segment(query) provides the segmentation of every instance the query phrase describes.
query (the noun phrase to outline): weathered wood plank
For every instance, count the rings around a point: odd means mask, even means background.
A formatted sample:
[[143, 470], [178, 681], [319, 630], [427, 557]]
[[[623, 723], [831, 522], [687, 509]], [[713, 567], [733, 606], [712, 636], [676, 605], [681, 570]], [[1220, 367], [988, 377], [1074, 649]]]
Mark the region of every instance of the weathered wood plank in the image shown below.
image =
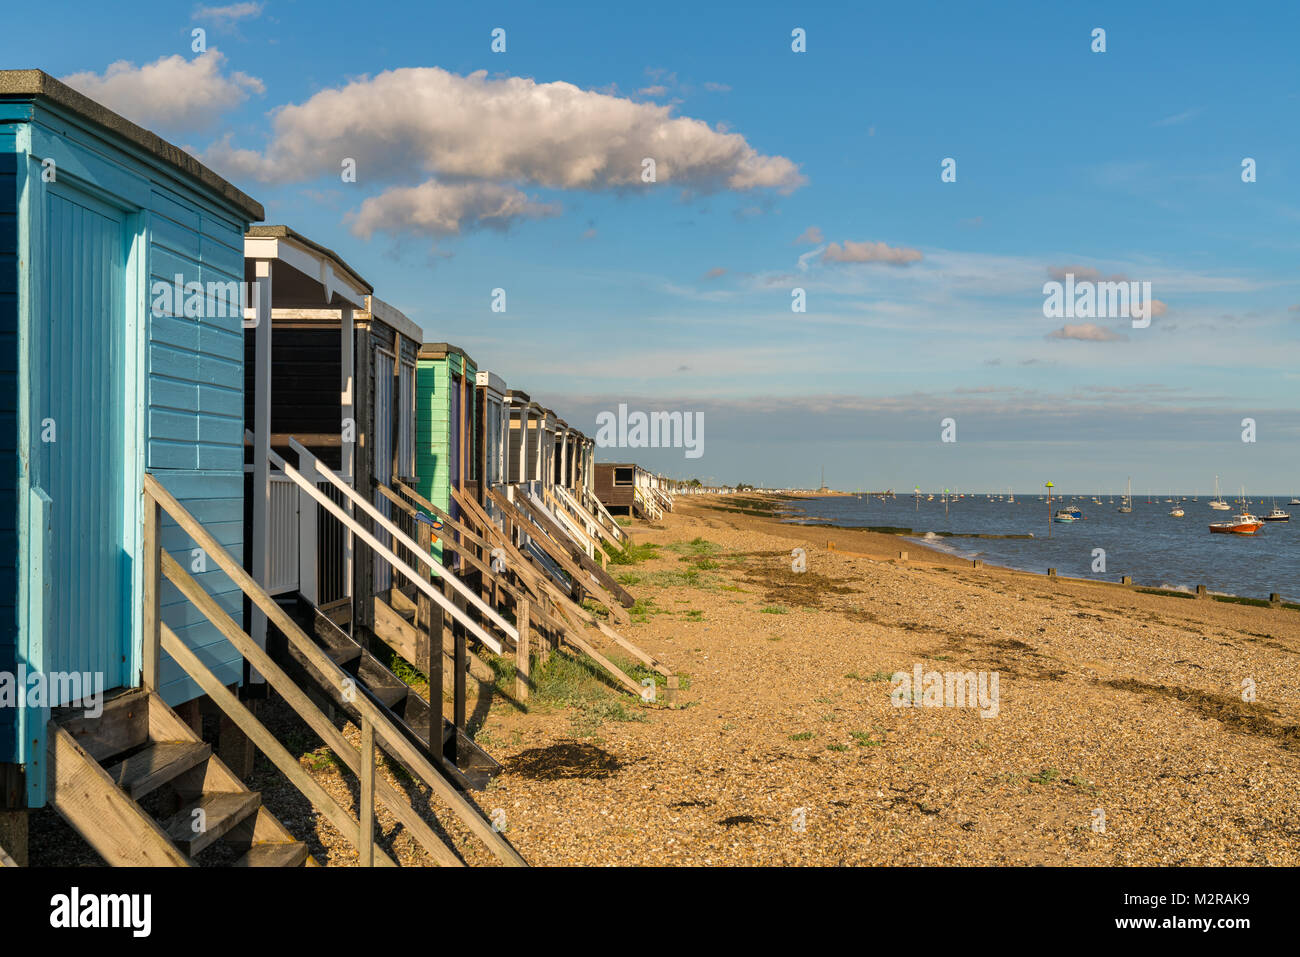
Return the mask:
[[[276, 674], [276, 690], [355, 773], [359, 768], [357, 752], [265, 651], [259, 648], [166, 552], [162, 560], [167, 577], [202, 609], [235, 646], [264, 675]], [[372, 718], [388, 750], [434, 791], [499, 858], [512, 865], [526, 866], [516, 850], [498, 836], [481, 816], [402, 735], [367, 698], [358, 695], [353, 706]], [[321, 675], [334, 675], [338, 682], [350, 678], [311, 640], [270, 596], [256, 587], [248, 575], [180, 506], [163, 500], [164, 507], [179, 521], [184, 521], [197, 542], [267, 614], [276, 625]], [[380, 798], [438, 862], [456, 867], [461, 863], [406, 801], [381, 778]], [[147, 487], [152, 483], [150, 474], [145, 477]]]
[[109, 864], [115, 866], [190, 866], [190, 861], [170, 840], [162, 828], [119, 788], [89, 753], [78, 744], [67, 730], [52, 721], [47, 725], [48, 783], [47, 800]]
[[[192, 651], [186, 646], [164, 624], [163, 629], [163, 647], [200, 685], [204, 690], [276, 766], [330, 821], [344, 835], [358, 833], [359, 823], [312, 778], [289, 752], [251, 712], [213, 676]], [[274, 676], [259, 666], [259, 671], [283, 696], [286, 692], [276, 681], [291, 684], [281, 672]], [[175, 564], [170, 555], [164, 552], [163, 566], [168, 578], [184, 590], [183, 586], [170, 573], [169, 564]], [[247, 647], [260, 651], [249, 636], [239, 630], [239, 636]], [[397, 865], [380, 850], [380, 862], [392, 866]], [[278, 667], [262, 652], [266, 662], [278, 672]], [[225, 627], [221, 629], [228, 638], [232, 636]], [[345, 751], [354, 750], [345, 744]], [[213, 621], [221, 628], [223, 622]], [[317, 710], [308, 703], [312, 712]]]

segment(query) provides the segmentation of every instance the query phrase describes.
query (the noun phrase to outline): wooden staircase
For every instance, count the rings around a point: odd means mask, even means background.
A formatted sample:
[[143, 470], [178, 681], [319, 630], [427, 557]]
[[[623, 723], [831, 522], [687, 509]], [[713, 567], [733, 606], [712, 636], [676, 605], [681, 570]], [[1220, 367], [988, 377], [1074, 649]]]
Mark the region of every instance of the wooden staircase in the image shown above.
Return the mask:
[[[357, 689], [363, 692], [425, 757], [443, 769], [450, 781], [463, 790], [483, 790], [502, 767], [470, 737], [438, 710], [439, 726], [431, 733], [435, 713], [429, 701], [401, 679], [319, 608], [300, 596], [294, 618], [338, 667], [355, 679]], [[302, 687], [311, 687], [322, 700], [346, 713], [357, 724], [361, 718], [354, 703], [334, 679], [320, 674], [292, 644], [277, 642], [271, 646], [272, 656]], [[414, 635], [415, 604], [395, 588], [388, 596], [391, 604], [376, 596], [377, 624], [384, 633], [402, 625]], [[442, 705], [442, 688], [430, 688], [431, 699]]]
[[[53, 710], [47, 736], [49, 804], [112, 866], [189, 866], [204, 862], [204, 852], [219, 842], [239, 854], [232, 866], [315, 866], [305, 844], [295, 839], [261, 803], [260, 793], [249, 790], [200, 737], [150, 689], [127, 689], [105, 700], [101, 715], [90, 719], [82, 708], [64, 707]], [[152, 796], [149, 805], [156, 808], [151, 814], [141, 802]]]

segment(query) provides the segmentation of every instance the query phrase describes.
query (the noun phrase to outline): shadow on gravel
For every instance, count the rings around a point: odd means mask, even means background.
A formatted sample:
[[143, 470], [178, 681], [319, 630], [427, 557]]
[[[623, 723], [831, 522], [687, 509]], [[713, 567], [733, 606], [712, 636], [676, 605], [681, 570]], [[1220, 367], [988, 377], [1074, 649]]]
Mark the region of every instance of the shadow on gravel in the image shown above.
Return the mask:
[[595, 745], [576, 742], [562, 742], [543, 748], [526, 749], [508, 763], [506, 768], [509, 773], [533, 780], [553, 780], [577, 778], [605, 778], [620, 771], [631, 762], [622, 761], [614, 755]]

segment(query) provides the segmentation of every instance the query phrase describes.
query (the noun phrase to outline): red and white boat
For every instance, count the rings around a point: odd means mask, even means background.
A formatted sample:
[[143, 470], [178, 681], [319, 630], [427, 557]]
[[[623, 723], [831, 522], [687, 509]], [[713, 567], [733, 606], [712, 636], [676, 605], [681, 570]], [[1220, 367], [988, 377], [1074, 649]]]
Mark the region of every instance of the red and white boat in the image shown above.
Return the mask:
[[1242, 495], [1243, 510], [1229, 521], [1209, 524], [1209, 528], [1212, 533], [1247, 535], [1253, 535], [1264, 525], [1264, 521], [1250, 512], [1245, 497], [1243, 488]]
[[1244, 512], [1235, 516], [1232, 520], [1218, 523], [1210, 523], [1209, 528], [1212, 533], [1247, 535], [1254, 535], [1264, 524], [1260, 518], [1248, 512]]

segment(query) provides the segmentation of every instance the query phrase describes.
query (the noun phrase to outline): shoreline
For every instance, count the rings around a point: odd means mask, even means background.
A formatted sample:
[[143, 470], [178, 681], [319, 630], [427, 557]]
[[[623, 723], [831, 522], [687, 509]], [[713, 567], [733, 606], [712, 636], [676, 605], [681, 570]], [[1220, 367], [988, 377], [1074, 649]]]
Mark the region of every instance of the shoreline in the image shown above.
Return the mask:
[[[1219, 600], [1229, 600], [1269, 606], [1278, 605], [1293, 610], [1300, 610], [1300, 600], [1292, 601], [1284, 597], [1277, 604], [1258, 596], [1208, 589], [1203, 583], [1185, 584], [1131, 582], [1074, 576], [1052, 575], [981, 556], [977, 558], [960, 555], [938, 548], [924, 540], [924, 533], [917, 533], [915, 529], [909, 529], [910, 534], [875, 532], [871, 534], [894, 538], [921, 549], [929, 555], [954, 558], [964, 566], [978, 560], [982, 567], [996, 568], [1025, 575], [1054, 578], [1103, 585], [1198, 597], [1197, 588], [1207, 588], [1204, 597]], [[872, 531], [873, 527], [840, 525], [829, 521], [800, 522], [782, 518], [781, 525], [820, 529], [837, 532]], [[931, 533], [942, 539], [980, 540], [1001, 539], [1034, 539], [1034, 535], [1008, 534], [983, 534], [941, 533]], [[811, 500], [822, 496], [795, 496], [773, 495], [783, 501]]]

